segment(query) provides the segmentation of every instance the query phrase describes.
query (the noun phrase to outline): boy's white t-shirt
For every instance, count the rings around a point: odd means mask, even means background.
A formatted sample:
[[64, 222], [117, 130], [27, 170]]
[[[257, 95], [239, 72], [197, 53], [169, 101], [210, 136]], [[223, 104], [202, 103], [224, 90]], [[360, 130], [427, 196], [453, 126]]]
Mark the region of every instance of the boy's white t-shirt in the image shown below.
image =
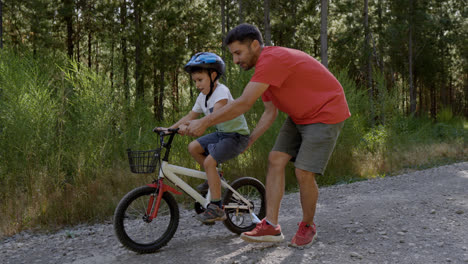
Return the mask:
[[[227, 99], [228, 103], [234, 100], [229, 89], [224, 85], [219, 82], [216, 88], [208, 100], [206, 108], [205, 105], [205, 101], [206, 95], [200, 93], [196, 101], [192, 111], [199, 113], [205, 113], [203, 114], [208, 115], [213, 112], [214, 106], [219, 100]], [[250, 134], [250, 132], [247, 123], [243, 114], [233, 119], [216, 125], [217, 131], [227, 133], [235, 132], [244, 135]]]

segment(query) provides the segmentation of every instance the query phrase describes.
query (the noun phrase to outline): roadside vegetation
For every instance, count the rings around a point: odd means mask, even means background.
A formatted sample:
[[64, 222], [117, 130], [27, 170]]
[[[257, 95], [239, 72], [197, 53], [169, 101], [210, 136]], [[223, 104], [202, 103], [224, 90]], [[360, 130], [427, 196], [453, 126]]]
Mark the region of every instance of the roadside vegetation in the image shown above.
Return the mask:
[[[106, 75], [97, 73], [87, 67], [71, 61], [65, 56], [40, 57], [25, 53], [21, 55], [5, 50], [0, 50], [0, 84], [1, 88], [0, 121], [0, 219], [0, 234], [7, 235], [26, 229], [49, 228], [80, 223], [110, 220], [117, 203], [125, 193], [135, 187], [150, 182], [151, 175], [135, 175], [129, 172], [125, 149], [153, 149], [157, 138], [151, 131], [154, 126], [169, 126], [189, 110], [196, 95], [190, 96], [190, 82], [186, 79], [181, 80], [180, 104], [162, 121], [156, 121], [152, 109], [145, 103], [130, 103], [121, 92], [113, 88]], [[463, 117], [454, 115], [449, 107], [439, 111], [435, 120], [425, 116], [408, 116], [402, 106], [398, 86], [388, 88], [383, 78], [377, 79], [381, 99], [371, 114], [366, 89], [360, 87], [347, 75], [345, 70], [333, 71], [344, 87], [352, 115], [346, 122], [327, 170], [318, 180], [320, 186], [344, 183], [371, 178], [389, 176], [405, 170], [413, 170], [467, 160], [467, 120]], [[267, 156], [285, 117], [282, 113], [269, 131], [246, 152], [222, 167], [229, 180], [242, 176], [252, 176], [264, 181], [267, 164]], [[187, 167], [198, 168], [185, 149], [192, 138], [179, 136], [173, 150], [173, 162]], [[230, 64], [230, 69], [224, 82], [233, 89], [234, 97], [239, 96], [251, 73], [241, 72]], [[259, 100], [246, 115], [250, 128], [254, 127], [263, 110], [263, 105]], [[287, 174], [287, 190], [293, 192], [296, 188], [296, 183], [291, 165]]]

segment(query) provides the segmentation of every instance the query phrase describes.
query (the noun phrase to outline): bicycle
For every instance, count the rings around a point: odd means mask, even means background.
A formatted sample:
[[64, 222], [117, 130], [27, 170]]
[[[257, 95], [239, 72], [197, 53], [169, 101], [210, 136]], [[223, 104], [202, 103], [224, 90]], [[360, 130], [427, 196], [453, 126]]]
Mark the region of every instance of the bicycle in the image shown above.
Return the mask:
[[[172, 143], [178, 129], [171, 129], [165, 131], [154, 130], [159, 136], [159, 147], [155, 149], [146, 151], [137, 151], [127, 150], [131, 171], [138, 174], [142, 173], [147, 174], [157, 172], [158, 177], [154, 179], [151, 184], [135, 188], [123, 197], [116, 208], [114, 214], [114, 230], [118, 239], [123, 246], [138, 253], [152, 253], [164, 246], [172, 239], [178, 227], [179, 219], [179, 211], [178, 204], [174, 196], [183, 194], [163, 181], [166, 179], [196, 201], [194, 206], [197, 214], [202, 213], [210, 202], [210, 192], [208, 191], [205, 196], [199, 193], [176, 174], [207, 180], [206, 172], [204, 172], [175, 165], [169, 163], [169, 155]], [[251, 177], [241, 177], [230, 184], [222, 179], [221, 184], [225, 191], [223, 195], [223, 205], [227, 218], [223, 223], [231, 232], [238, 234], [252, 230], [260, 220], [265, 217], [265, 186], [258, 180]], [[164, 148], [164, 157], [162, 154]]]

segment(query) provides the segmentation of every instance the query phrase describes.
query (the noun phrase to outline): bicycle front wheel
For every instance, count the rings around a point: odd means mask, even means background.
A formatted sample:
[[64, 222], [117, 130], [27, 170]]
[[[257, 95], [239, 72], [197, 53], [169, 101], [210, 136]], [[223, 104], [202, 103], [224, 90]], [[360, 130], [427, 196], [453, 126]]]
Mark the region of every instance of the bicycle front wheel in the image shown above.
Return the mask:
[[114, 228], [116, 235], [119, 240], [126, 248], [139, 253], [152, 253], [164, 246], [170, 241], [177, 229], [179, 220], [179, 212], [177, 202], [169, 192], [165, 192], [162, 197], [157, 216], [157, 217], [149, 221], [149, 216], [147, 213], [148, 208], [152, 208], [151, 212], [153, 211], [158, 193], [155, 188], [148, 186], [142, 186], [131, 191], [121, 200], [114, 213]]
[[[256, 225], [252, 220], [249, 209], [240, 209], [247, 205], [234, 193], [229, 189], [227, 189], [223, 199], [223, 203], [225, 206], [225, 211], [227, 218], [223, 223], [231, 232], [238, 234], [252, 230]], [[266, 213], [265, 198], [265, 187], [259, 180], [249, 177], [244, 177], [236, 180], [231, 184], [232, 188], [250, 202], [252, 206], [250, 209], [260, 219], [264, 218]]]

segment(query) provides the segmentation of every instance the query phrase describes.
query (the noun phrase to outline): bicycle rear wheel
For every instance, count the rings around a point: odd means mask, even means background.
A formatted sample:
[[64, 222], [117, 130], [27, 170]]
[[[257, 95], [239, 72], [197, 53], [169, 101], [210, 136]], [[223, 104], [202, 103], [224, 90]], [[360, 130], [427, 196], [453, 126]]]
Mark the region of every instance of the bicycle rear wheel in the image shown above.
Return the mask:
[[[264, 218], [266, 213], [265, 204], [265, 187], [259, 180], [249, 177], [245, 177], [235, 180], [231, 185], [231, 187], [249, 201], [253, 206], [251, 209], [256, 215], [260, 219]], [[247, 209], [226, 208], [225, 211], [227, 218], [223, 223], [231, 232], [238, 234], [252, 230], [256, 225], [252, 220], [249, 210]], [[224, 206], [231, 205], [245, 206], [246, 204], [233, 193], [230, 189], [226, 189], [226, 192], [223, 198], [223, 202]]]
[[149, 205], [150, 199], [154, 197], [154, 204], [156, 203], [157, 192], [155, 188], [148, 186], [143, 186], [135, 189], [130, 192], [121, 200], [114, 213], [114, 229], [118, 239], [126, 248], [139, 253], [149, 253], [154, 252], [164, 246], [170, 241], [177, 229], [179, 220], [179, 211], [177, 203], [173, 196], [169, 192], [165, 192], [162, 197], [157, 216], [155, 219], [149, 220], [147, 213], [147, 206], [154, 207], [154, 205]]

